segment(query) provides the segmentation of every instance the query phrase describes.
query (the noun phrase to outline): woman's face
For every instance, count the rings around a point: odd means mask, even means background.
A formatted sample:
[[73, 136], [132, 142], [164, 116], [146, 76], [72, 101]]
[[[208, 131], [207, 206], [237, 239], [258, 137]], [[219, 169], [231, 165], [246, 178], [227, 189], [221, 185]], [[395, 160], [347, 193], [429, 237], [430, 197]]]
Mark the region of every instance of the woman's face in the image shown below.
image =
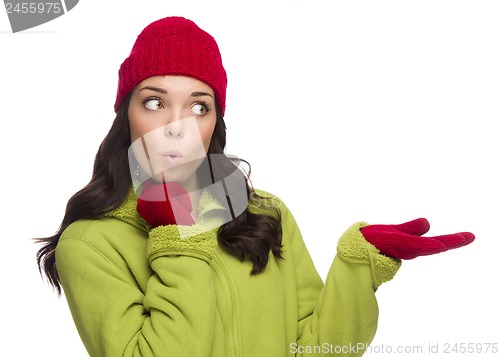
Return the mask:
[[133, 153], [142, 171], [159, 183], [175, 181], [181, 183], [187, 190], [196, 189], [196, 177], [195, 173], [206, 155], [216, 123], [216, 117], [214, 93], [210, 87], [201, 81], [189, 77], [168, 75], [150, 77], [139, 83], [132, 91], [128, 112]]

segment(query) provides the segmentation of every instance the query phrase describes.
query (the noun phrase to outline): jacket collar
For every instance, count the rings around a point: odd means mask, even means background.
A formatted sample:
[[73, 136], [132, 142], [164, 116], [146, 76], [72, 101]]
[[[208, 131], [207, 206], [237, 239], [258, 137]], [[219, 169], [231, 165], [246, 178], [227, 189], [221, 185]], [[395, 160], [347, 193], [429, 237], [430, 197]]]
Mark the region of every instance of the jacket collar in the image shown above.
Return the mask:
[[[119, 219], [145, 231], [150, 231], [151, 227], [136, 210], [138, 198], [133, 187], [132, 186], [129, 190], [125, 199], [121, 205], [115, 209], [105, 214], [106, 217], [111, 217]], [[216, 210], [227, 210], [212, 194], [209, 190], [206, 189], [201, 192], [198, 208], [198, 215], [197, 222], [203, 221], [203, 219], [207, 214], [209, 212]]]

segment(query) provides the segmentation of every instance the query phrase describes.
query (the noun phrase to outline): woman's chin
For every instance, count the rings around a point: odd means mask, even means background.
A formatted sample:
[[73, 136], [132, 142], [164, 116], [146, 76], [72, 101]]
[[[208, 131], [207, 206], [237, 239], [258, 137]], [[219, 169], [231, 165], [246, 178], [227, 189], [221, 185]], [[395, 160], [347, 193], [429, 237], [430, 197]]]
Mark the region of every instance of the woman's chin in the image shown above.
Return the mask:
[[182, 185], [186, 190], [190, 184], [189, 184], [195, 176], [193, 171], [188, 171], [181, 169], [171, 168], [173, 169], [165, 170], [158, 174], [152, 176], [153, 180], [158, 183], [163, 183], [176, 182]]
[[196, 177], [196, 172], [203, 160], [192, 160], [185, 163], [168, 167], [165, 166], [161, 167], [160, 171], [155, 172], [153, 175], [149, 175], [155, 182], [160, 183], [177, 182], [183, 186], [187, 190], [197, 190], [196, 184], [197, 182]]

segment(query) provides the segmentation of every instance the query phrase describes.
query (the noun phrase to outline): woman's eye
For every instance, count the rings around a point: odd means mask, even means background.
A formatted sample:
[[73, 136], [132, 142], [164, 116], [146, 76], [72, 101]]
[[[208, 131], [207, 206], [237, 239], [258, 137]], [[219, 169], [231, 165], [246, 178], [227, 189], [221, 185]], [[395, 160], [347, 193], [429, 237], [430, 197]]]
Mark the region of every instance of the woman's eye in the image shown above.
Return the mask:
[[202, 103], [198, 103], [192, 106], [192, 111], [197, 115], [206, 115], [209, 110], [207, 105]]
[[157, 98], [152, 98], [145, 100], [143, 103], [146, 109], [151, 110], [158, 110], [163, 108], [163, 105], [161, 101]]

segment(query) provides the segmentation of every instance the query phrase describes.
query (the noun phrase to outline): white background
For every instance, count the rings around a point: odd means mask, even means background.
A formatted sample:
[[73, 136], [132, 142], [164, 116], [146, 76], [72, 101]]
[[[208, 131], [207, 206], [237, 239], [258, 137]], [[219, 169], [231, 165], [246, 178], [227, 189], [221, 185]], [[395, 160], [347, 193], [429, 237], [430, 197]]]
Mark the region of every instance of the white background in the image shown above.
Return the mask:
[[69, 13], [53, 21], [22, 33], [12, 34], [6, 13], [0, 13], [0, 86], [2, 219], [2, 241], [0, 250], [2, 349], [10, 356], [86, 356], [63, 297], [58, 298], [38, 275], [32, 238], [53, 235], [61, 221], [67, 199], [89, 181], [96, 149], [112, 123], [118, 69], [142, 28], [154, 20], [169, 15], [187, 16], [217, 39], [229, 78], [227, 101], [228, 152], [251, 161], [254, 186], [279, 195], [293, 211], [319, 272], [324, 279], [335, 254], [337, 239], [350, 224], [361, 219], [371, 223], [397, 223], [424, 216], [431, 222], [430, 236], [467, 230], [478, 236], [473, 245], [457, 250], [405, 262], [395, 279], [379, 288], [380, 321], [373, 347], [422, 346], [424, 354], [399, 354], [425, 356], [429, 344], [500, 342], [498, 335], [499, 308], [498, 273], [500, 185], [498, 123], [500, 116], [500, 3], [493, 1], [349, 1], [332, 3], [325, 1], [252, 1], [238, 6], [225, 1], [82, 1]]

